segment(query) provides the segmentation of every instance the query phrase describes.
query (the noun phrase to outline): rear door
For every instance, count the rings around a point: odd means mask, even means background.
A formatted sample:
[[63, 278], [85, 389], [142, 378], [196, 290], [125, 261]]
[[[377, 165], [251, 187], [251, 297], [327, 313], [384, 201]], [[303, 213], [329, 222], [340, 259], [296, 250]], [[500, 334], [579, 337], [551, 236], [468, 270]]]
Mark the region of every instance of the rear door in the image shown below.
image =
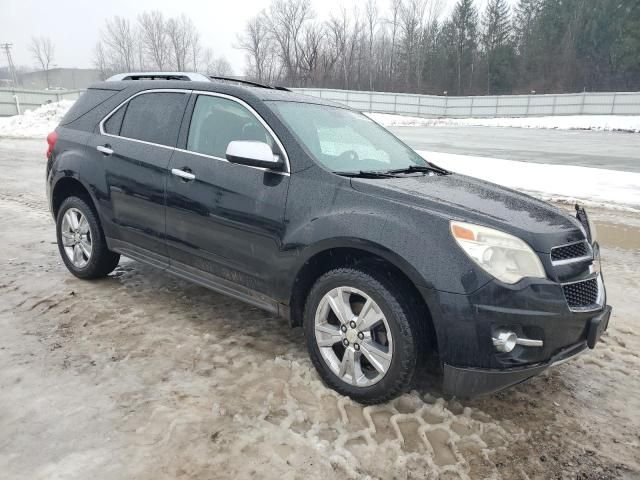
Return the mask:
[[167, 265], [167, 249], [165, 239], [165, 189], [169, 163], [175, 147], [182, 119], [190, 91], [170, 90], [151, 90], [135, 95], [117, 109], [100, 124], [100, 131], [91, 138], [89, 150], [102, 157], [109, 208], [106, 214], [112, 227], [109, 232], [114, 247], [124, 253], [130, 253], [141, 256], [159, 266]]
[[270, 144], [273, 152], [286, 157], [284, 149], [266, 123], [246, 104], [238, 99], [220, 94], [193, 94], [184, 122], [189, 128], [182, 148], [177, 149], [171, 161], [170, 170], [175, 173], [188, 172], [192, 179], [170, 174], [167, 182], [167, 239], [172, 267], [203, 276], [211, 275], [243, 286], [252, 291], [270, 293], [274, 270], [280, 250], [284, 228], [284, 212], [289, 180], [289, 172], [280, 172], [230, 163], [224, 157], [229, 142], [236, 140], [261, 141]]

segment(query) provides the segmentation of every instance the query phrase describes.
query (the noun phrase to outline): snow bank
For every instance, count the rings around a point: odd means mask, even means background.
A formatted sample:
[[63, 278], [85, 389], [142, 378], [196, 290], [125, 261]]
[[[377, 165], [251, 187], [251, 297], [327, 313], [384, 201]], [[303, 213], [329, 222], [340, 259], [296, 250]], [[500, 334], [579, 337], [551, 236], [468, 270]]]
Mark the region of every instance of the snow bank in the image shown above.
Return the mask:
[[587, 205], [633, 211], [640, 211], [640, 173], [618, 171], [577, 166], [531, 163], [493, 158], [424, 151], [418, 151], [420, 155], [438, 165], [455, 172], [475, 177], [511, 188], [528, 192], [547, 200], [568, 203], [578, 201]]
[[61, 119], [73, 104], [73, 100], [62, 100], [62, 101], [43, 105], [33, 110], [28, 110], [23, 114], [10, 117], [0, 117], [0, 137], [27, 138], [42, 138], [55, 129]]
[[385, 126], [478, 126], [501, 127], [532, 128], [548, 129], [577, 130], [622, 131], [640, 133], [640, 116], [603, 115], [553, 116], [540, 117], [496, 118], [424, 118], [399, 115], [375, 113], [365, 113], [373, 120]]

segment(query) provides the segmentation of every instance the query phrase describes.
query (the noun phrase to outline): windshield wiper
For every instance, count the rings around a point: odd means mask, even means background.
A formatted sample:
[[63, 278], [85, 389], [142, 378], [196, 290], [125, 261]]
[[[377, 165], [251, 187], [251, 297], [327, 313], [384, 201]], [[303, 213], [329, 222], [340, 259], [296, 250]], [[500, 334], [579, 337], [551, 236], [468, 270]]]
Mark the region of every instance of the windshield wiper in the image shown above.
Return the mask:
[[395, 175], [390, 171], [372, 171], [374, 170], [367, 171], [362, 170], [358, 171], [346, 171], [344, 172], [340, 171], [336, 171], [332, 172], [339, 175], [348, 177], [369, 178], [397, 178], [397, 175]]
[[385, 173], [395, 174], [402, 173], [431, 172], [439, 174], [446, 175], [450, 173], [446, 170], [441, 168], [434, 165], [426, 165], [424, 166], [420, 165], [411, 165], [405, 168], [389, 170]]

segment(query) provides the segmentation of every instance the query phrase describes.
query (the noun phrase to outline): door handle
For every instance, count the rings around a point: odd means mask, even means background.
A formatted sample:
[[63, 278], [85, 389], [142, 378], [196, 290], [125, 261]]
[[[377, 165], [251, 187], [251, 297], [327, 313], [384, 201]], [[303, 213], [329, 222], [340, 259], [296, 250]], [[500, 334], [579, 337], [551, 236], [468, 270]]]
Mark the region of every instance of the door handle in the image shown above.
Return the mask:
[[107, 145], [100, 145], [96, 146], [96, 150], [104, 154], [105, 156], [109, 156], [113, 154], [113, 149], [110, 148], [110, 145], [106, 144]]
[[181, 178], [185, 180], [186, 181], [191, 181], [195, 179], [196, 177], [194, 174], [189, 171], [174, 168], [171, 171], [172, 174]]

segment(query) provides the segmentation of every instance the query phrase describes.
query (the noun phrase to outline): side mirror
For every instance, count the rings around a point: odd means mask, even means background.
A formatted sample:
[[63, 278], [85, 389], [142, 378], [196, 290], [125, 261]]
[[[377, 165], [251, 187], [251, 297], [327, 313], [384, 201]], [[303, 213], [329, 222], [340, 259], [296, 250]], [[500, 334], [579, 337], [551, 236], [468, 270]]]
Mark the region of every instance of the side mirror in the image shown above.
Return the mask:
[[226, 152], [226, 158], [229, 162], [233, 163], [276, 170], [282, 170], [284, 163], [280, 156], [273, 153], [270, 146], [266, 143], [257, 141], [231, 141], [228, 145]]

